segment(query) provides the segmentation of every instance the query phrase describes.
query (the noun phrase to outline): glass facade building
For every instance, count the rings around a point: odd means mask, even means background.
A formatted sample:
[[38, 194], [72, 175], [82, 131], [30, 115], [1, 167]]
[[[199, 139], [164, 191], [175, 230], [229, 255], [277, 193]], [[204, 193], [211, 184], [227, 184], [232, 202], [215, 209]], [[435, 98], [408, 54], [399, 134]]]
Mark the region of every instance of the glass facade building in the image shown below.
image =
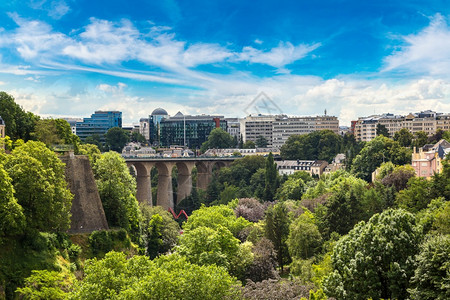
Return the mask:
[[83, 142], [88, 136], [99, 135], [100, 141], [104, 142], [105, 138], [104, 136], [108, 130], [114, 127], [122, 128], [122, 112], [116, 111], [95, 111], [90, 118], [84, 118], [82, 122], [76, 122], [76, 134]]
[[174, 116], [161, 119], [160, 124], [160, 142], [161, 146], [166, 147], [173, 145], [185, 146], [191, 149], [200, 148], [203, 142], [207, 140], [212, 129], [220, 127], [225, 131], [227, 131], [227, 123], [223, 116], [199, 115], [198, 116], [184, 115], [179, 112]]

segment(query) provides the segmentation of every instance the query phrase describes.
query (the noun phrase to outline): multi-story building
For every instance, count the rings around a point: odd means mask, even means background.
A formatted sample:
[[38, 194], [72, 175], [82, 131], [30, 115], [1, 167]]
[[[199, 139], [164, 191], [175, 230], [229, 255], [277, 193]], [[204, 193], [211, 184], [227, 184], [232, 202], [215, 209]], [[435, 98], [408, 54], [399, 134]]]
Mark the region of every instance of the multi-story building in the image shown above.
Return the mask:
[[164, 109], [162, 108], [156, 108], [149, 117], [148, 122], [149, 138], [150, 144], [158, 146], [162, 145], [161, 144], [161, 128], [160, 124], [162, 120], [168, 118], [169, 116], [168, 112]]
[[267, 140], [267, 146], [271, 147], [273, 143], [273, 123], [277, 116], [271, 115], [257, 115], [255, 116], [251, 115], [247, 116], [247, 117], [240, 119], [240, 129], [242, 137], [244, 142], [251, 141], [256, 142], [257, 138], [261, 136]]
[[122, 127], [122, 112], [116, 111], [95, 111], [90, 118], [84, 118], [82, 122], [76, 122], [76, 134], [83, 141], [90, 136], [96, 135], [99, 137], [100, 141], [104, 142], [105, 138], [104, 136], [108, 130], [114, 127]]
[[352, 121], [352, 128], [354, 126], [354, 134], [356, 139], [360, 141], [370, 141], [376, 137], [376, 129], [379, 124], [383, 125], [388, 131], [390, 137], [393, 137], [395, 133], [404, 128], [408, 129], [410, 132], [414, 134], [420, 131], [423, 131], [429, 135], [434, 134], [439, 129], [446, 130], [450, 130], [450, 115], [446, 114], [438, 113], [428, 110], [413, 114], [411, 113], [405, 116], [389, 114], [375, 115], [367, 117], [361, 117], [356, 121]]
[[424, 177], [428, 178], [432, 176], [436, 173], [441, 173], [443, 169], [442, 161], [450, 152], [450, 143], [443, 139], [434, 145], [426, 145], [423, 147], [418, 149], [417, 152], [415, 147], [412, 155], [412, 165], [418, 177]]
[[160, 120], [159, 127], [160, 125], [160, 145], [166, 147], [173, 145], [185, 146], [191, 149], [200, 148], [203, 142], [207, 140], [210, 133], [214, 128], [221, 128], [225, 131], [227, 131], [227, 123], [223, 116], [203, 115], [191, 116], [193, 115], [183, 115], [180, 111], [174, 116], [169, 116]]
[[280, 175], [289, 175], [295, 172], [300, 171], [304, 171], [310, 174], [310, 175], [314, 175], [321, 176], [328, 164], [326, 161], [318, 160], [284, 160], [282, 161], [276, 161], [278, 171]]
[[284, 144], [291, 135], [299, 135], [306, 134], [310, 133], [314, 131], [325, 130], [330, 130], [339, 135], [339, 122], [337, 118], [338, 117], [330, 116], [302, 117], [289, 117], [285, 115], [280, 115], [282, 116], [277, 116], [273, 122], [273, 146], [279, 148], [284, 145]]
[[225, 120], [227, 123], [227, 131], [232, 137], [237, 139], [239, 142], [240, 136], [240, 122], [238, 118], [225, 118]]
[[0, 138], [4, 138], [6, 134], [6, 128], [5, 123], [1, 116], [0, 117]]
[[144, 136], [147, 141], [150, 140], [150, 133], [149, 118], [142, 118], [140, 119], [139, 128], [139, 133]]

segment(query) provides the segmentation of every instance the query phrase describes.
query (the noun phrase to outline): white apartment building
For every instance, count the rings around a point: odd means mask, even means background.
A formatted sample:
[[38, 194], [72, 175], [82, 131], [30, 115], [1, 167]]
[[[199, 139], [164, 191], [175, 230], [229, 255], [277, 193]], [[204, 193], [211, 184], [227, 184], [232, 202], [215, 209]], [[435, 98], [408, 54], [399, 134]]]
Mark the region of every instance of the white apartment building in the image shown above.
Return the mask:
[[244, 143], [249, 140], [254, 141], [260, 136], [265, 137], [268, 141], [268, 147], [280, 148], [287, 140], [292, 135], [299, 135], [311, 133], [311, 132], [321, 130], [330, 130], [339, 135], [339, 122], [336, 116], [317, 116], [313, 117], [309, 116], [302, 117], [296, 116], [290, 117], [286, 115], [260, 115], [254, 116], [250, 115], [240, 120], [240, 128]]
[[284, 144], [291, 135], [299, 135], [306, 134], [310, 133], [314, 131], [325, 130], [330, 130], [339, 135], [339, 122], [337, 118], [338, 117], [330, 116], [302, 117], [289, 117], [284, 115], [282, 116], [277, 116], [273, 124], [273, 147], [279, 148], [284, 145]]
[[414, 134], [420, 131], [423, 131], [430, 135], [434, 134], [438, 129], [446, 130], [450, 129], [450, 114], [441, 114], [428, 110], [413, 114], [411, 113], [405, 116], [395, 115], [391, 114], [375, 115], [367, 117], [363, 117], [359, 118], [355, 125], [354, 132], [355, 138], [360, 141], [370, 141], [376, 137], [376, 129], [378, 124], [385, 126], [389, 132], [389, 136], [393, 137], [395, 133], [403, 128], [407, 129]]
[[244, 142], [251, 141], [255, 142], [259, 136], [263, 136], [268, 142], [267, 147], [271, 147], [273, 143], [273, 123], [275, 120], [276, 116], [272, 115], [258, 115], [254, 116], [252, 115], [247, 116], [247, 117], [240, 119], [240, 131], [242, 135]]

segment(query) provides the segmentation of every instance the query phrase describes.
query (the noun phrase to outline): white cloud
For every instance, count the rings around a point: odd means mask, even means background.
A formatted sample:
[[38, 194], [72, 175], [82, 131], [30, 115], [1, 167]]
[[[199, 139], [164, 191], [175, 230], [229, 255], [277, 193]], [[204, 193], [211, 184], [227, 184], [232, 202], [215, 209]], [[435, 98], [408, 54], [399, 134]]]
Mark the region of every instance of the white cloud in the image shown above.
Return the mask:
[[96, 64], [109, 63], [117, 63], [131, 59], [134, 55], [135, 51], [134, 46], [139, 36], [138, 30], [128, 20], [123, 20], [118, 24], [108, 21], [92, 18], [90, 24], [85, 27], [85, 31], [79, 34], [77, 42], [67, 46], [63, 50], [64, 54], [70, 57], [79, 59], [83, 61]]
[[60, 19], [69, 12], [70, 12], [70, 8], [65, 0], [57, 0], [53, 1], [41, 0], [30, 0], [29, 3], [30, 7], [36, 10], [41, 10], [47, 12], [47, 15], [56, 20]]
[[48, 15], [53, 18], [58, 20], [59, 19], [60, 19], [70, 11], [70, 8], [64, 0], [61, 0], [57, 1], [52, 1], [50, 8], [48, 12]]
[[289, 42], [280, 42], [278, 46], [267, 51], [258, 50], [250, 46], [244, 47], [242, 52], [240, 54], [238, 59], [244, 61], [248, 61], [252, 63], [260, 63], [269, 65], [278, 68], [282, 68], [302, 58], [303, 58], [311, 52], [319, 47], [320, 43], [309, 45], [302, 44], [295, 46]]
[[71, 41], [63, 34], [54, 32], [48, 24], [38, 21], [29, 21], [20, 17], [15, 13], [10, 13], [9, 15], [16, 23], [19, 27], [14, 32], [10, 33], [4, 31], [0, 36], [0, 44], [14, 46], [22, 58], [29, 60], [37, 58], [42, 59], [42, 56], [47, 57], [58, 53], [62, 46], [63, 46]]
[[409, 70], [419, 74], [434, 75], [439, 75], [449, 77], [450, 61], [450, 29], [445, 18], [441, 14], [436, 14], [431, 20], [429, 25], [417, 34], [413, 34], [401, 37], [404, 43], [400, 50], [395, 52], [386, 58], [384, 71], [399, 70]]
[[127, 86], [126, 84], [120, 82], [116, 85], [118, 86], [114, 86], [106, 84], [101, 84], [97, 86], [97, 89], [107, 93], [118, 94], [122, 93], [123, 91]]

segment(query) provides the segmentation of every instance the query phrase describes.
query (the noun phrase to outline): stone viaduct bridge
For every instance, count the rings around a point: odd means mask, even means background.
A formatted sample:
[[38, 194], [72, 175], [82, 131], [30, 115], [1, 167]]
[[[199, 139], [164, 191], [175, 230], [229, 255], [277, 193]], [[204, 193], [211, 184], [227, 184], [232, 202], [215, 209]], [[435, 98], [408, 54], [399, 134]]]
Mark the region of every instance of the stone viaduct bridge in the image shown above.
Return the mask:
[[178, 179], [177, 204], [192, 193], [192, 171], [195, 165], [197, 169], [197, 188], [206, 190], [213, 174], [213, 169], [220, 168], [230, 165], [237, 157], [192, 157], [186, 158], [182, 157], [178, 158], [142, 157], [127, 157], [124, 158], [128, 166], [135, 169], [137, 177], [137, 198], [139, 202], [143, 202], [152, 205], [151, 178], [150, 173], [153, 167], [156, 167], [158, 171], [157, 196], [156, 204], [165, 208], [174, 208], [175, 203], [173, 198], [172, 179], [172, 170], [175, 165], [178, 171]]

